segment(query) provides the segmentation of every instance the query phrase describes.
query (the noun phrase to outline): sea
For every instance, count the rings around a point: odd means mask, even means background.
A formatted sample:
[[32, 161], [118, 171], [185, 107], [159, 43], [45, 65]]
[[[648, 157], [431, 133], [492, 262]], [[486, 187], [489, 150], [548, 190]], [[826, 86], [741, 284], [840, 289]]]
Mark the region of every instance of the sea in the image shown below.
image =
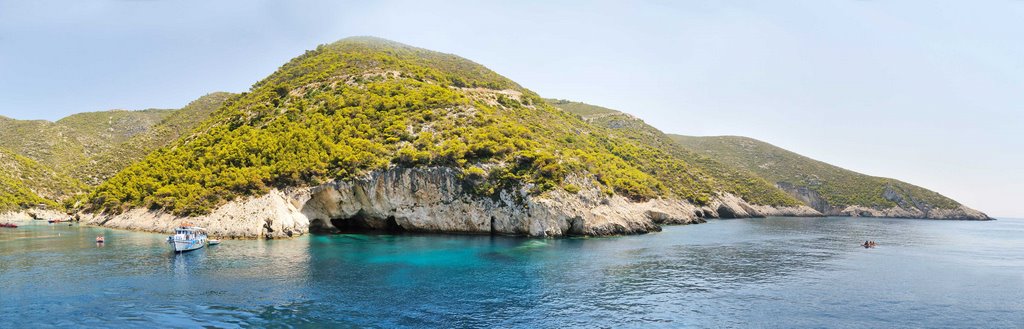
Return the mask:
[[[662, 232], [631, 236], [591, 238], [533, 238], [475, 235], [399, 234], [323, 234], [283, 240], [225, 240], [222, 244], [182, 254], [173, 253], [165, 241], [167, 235], [32, 221], [16, 229], [0, 228], [0, 328], [72, 327], [131, 328], [265, 327], [270, 328], [900, 328], [1024, 328], [1024, 219], [1005, 219], [984, 222], [862, 218], [759, 218], [710, 221], [702, 225], [666, 226]], [[877, 242], [875, 249], [860, 246], [866, 239]], [[107, 237], [102, 246], [93, 242], [98, 234]]]

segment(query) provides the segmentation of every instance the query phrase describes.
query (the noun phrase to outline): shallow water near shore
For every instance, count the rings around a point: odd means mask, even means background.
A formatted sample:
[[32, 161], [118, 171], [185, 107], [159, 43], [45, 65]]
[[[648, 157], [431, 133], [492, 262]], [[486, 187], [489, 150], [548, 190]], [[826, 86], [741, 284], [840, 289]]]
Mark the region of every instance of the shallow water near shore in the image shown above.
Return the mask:
[[[1024, 325], [1024, 220], [1009, 219], [989, 222], [832, 218], [768, 218], [712, 221], [706, 224], [668, 227], [658, 234], [605, 238], [534, 239], [507, 237], [440, 235], [316, 235], [277, 241], [225, 241], [220, 245], [177, 256], [168, 250], [165, 235], [33, 222], [16, 229], [0, 229], [0, 314], [5, 314], [0, 327], [149, 327], [244, 326], [277, 327], [327, 325], [338, 327], [826, 327], [1018, 327]], [[879, 247], [867, 250], [857, 245], [867, 239], [878, 241]], [[98, 247], [93, 240], [102, 233], [108, 243]]]

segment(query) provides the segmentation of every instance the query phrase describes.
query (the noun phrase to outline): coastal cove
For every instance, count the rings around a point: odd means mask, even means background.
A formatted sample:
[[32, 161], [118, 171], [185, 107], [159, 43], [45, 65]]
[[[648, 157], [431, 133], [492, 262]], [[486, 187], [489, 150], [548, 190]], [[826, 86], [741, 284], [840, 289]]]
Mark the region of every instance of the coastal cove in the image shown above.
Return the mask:
[[[701, 225], [667, 226], [660, 232], [635, 236], [545, 239], [468, 235], [432, 235], [316, 234], [281, 240], [234, 240], [195, 252], [175, 255], [166, 247], [166, 235], [83, 226], [49, 225], [41, 221], [23, 222], [18, 229], [0, 229], [0, 312], [20, 316], [6, 319], [3, 326], [260, 326], [321, 325], [371, 327], [417, 326], [468, 327], [681, 327], [884, 327], [896, 324], [925, 327], [1014, 327], [1024, 322], [1024, 253], [1018, 241], [1024, 233], [1024, 219], [1003, 219], [988, 222], [866, 218], [769, 218], [713, 220]], [[879, 242], [878, 248], [864, 249], [857, 245], [867, 239]], [[99, 247], [92, 240], [96, 235], [106, 235], [107, 245]]]
[[0, 173], [0, 214], [42, 209], [71, 213], [91, 225], [165, 233], [185, 220], [207, 228], [213, 236], [232, 238], [280, 238], [348, 228], [401, 230], [406, 232], [496, 234], [538, 237], [636, 234], [658, 231], [662, 224], [698, 223], [707, 219], [779, 216], [837, 216], [987, 220], [987, 215], [931, 190], [891, 178], [869, 176], [824, 163], [751, 138], [671, 136], [629, 114], [586, 103], [544, 98], [519, 84], [466, 58], [373, 37], [350, 37], [304, 52], [242, 94], [210, 93], [177, 110], [88, 112], [51, 122], [0, 118]]
[[533, 1], [66, 1], [3, 1], [0, 8], [0, 149], [0, 329], [69, 328], [460, 328], [542, 329], [810, 328], [1024, 328], [1024, 208], [1020, 204], [1024, 157], [1024, 93], [1024, 47], [1017, 32], [1024, 29], [1024, 0], [985, 3], [908, 1]]

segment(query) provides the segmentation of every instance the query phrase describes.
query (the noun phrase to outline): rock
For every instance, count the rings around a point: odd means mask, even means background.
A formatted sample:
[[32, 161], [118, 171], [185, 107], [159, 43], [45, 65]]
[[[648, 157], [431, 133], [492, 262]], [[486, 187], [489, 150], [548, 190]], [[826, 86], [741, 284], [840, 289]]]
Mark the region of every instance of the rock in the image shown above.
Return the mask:
[[495, 198], [473, 195], [464, 189], [465, 185], [455, 170], [447, 168], [423, 168], [419, 169], [396, 169], [375, 173], [364, 179], [348, 182], [334, 182], [315, 187], [295, 196], [303, 205], [302, 212], [310, 221], [313, 228], [329, 230], [350, 227], [396, 229], [415, 232], [479, 233], [537, 236], [636, 234], [661, 230], [647, 212], [651, 209], [660, 214], [657, 218], [681, 223], [691, 219], [680, 213], [687, 209], [678, 201], [675, 207], [668, 201], [631, 202], [621, 197], [603, 197], [598, 189], [581, 179], [576, 185], [586, 187], [576, 194], [560, 191], [550, 192], [541, 197], [529, 196], [525, 190], [503, 191]]
[[[588, 179], [569, 177], [569, 182], [581, 188], [575, 195], [558, 189], [536, 197], [528, 194], [529, 185], [518, 190], [504, 190], [494, 197], [476, 195], [467, 190], [468, 185], [454, 168], [435, 167], [431, 168], [397, 168], [373, 173], [363, 178], [349, 181], [335, 181], [316, 186], [272, 191], [266, 195], [245, 198], [228, 203], [203, 216], [183, 217], [146, 209], [133, 209], [121, 214], [80, 214], [84, 223], [124, 229], [169, 233], [184, 220], [205, 228], [212, 236], [224, 238], [284, 238], [302, 235], [314, 231], [334, 232], [343, 229], [368, 229], [439, 233], [498, 234], [543, 237], [636, 234], [661, 231], [660, 225], [704, 223], [707, 218], [729, 218], [783, 216], [815, 217], [824, 215], [808, 206], [776, 207], [751, 204], [732, 194], [717, 195], [707, 206], [696, 206], [683, 200], [659, 199], [636, 202], [620, 196], [607, 196]], [[985, 215], [966, 207], [945, 211], [934, 210], [927, 214], [899, 208], [882, 210], [860, 207], [849, 207], [840, 213], [847, 216], [904, 217], [961, 218]]]
[[182, 217], [159, 211], [137, 208], [117, 215], [81, 213], [82, 222], [86, 224], [141, 231], [170, 233], [183, 222], [188, 222], [206, 229], [211, 236], [222, 238], [282, 238], [289, 237], [288, 231], [292, 234], [308, 232], [309, 220], [289, 202], [289, 197], [281, 191], [274, 190], [265, 195], [228, 203], [218, 208], [208, 215], [192, 217]]
[[807, 205], [821, 213], [826, 213], [832, 208], [826, 200], [816, 191], [803, 187], [798, 187], [785, 182], [777, 182], [776, 186]]
[[795, 217], [820, 217], [824, 215], [820, 212], [805, 205], [786, 207], [776, 207], [751, 204], [739, 197], [731, 194], [726, 193], [715, 198], [709, 207], [714, 211], [704, 210], [705, 213], [711, 213], [708, 217], [717, 218], [737, 218], [760, 217], [778, 217], [782, 216]]
[[877, 208], [858, 206], [850, 206], [829, 215], [860, 217], [910, 218], [935, 219], [960, 220], [992, 220], [988, 216], [981, 212], [962, 205], [954, 209], [931, 209], [926, 212], [916, 208], [905, 208], [899, 206], [881, 209]]
[[[571, 183], [582, 188], [577, 194], [554, 190], [541, 196], [530, 196], [526, 189], [501, 191], [497, 197], [477, 196], [464, 189], [466, 185], [456, 170], [448, 168], [397, 168], [371, 174], [361, 179], [349, 181], [335, 181], [313, 187], [274, 190], [265, 195], [233, 201], [204, 216], [182, 217], [159, 211], [144, 209], [133, 209], [121, 214], [82, 214], [84, 223], [126, 229], [169, 233], [184, 221], [206, 228], [212, 236], [228, 238], [281, 238], [305, 234], [312, 230], [331, 231], [347, 228], [456, 233], [500, 234], [545, 237], [576, 235], [594, 236], [643, 233], [660, 231], [660, 224], [684, 224], [705, 222], [699, 215], [711, 212], [680, 200], [658, 199], [635, 203], [621, 196], [606, 196], [588, 179], [570, 178]], [[735, 196], [728, 199], [729, 207], [743, 207]]]
[[38, 218], [41, 219], [68, 219], [68, 214], [55, 210], [43, 208], [33, 208], [31, 209], [21, 210], [12, 212], [0, 213], [0, 222], [5, 222], [28, 221]]
[[798, 187], [780, 181], [777, 186], [791, 195], [814, 208], [821, 213], [828, 216], [875, 217], [901, 218], [948, 219], [971, 220], [992, 220], [988, 216], [981, 212], [961, 205], [953, 209], [938, 209], [916, 199], [905, 197], [891, 186], [887, 187], [882, 194], [883, 199], [896, 203], [898, 206], [887, 208], [860, 206], [848, 206], [844, 208], [833, 207], [816, 192], [804, 187]]

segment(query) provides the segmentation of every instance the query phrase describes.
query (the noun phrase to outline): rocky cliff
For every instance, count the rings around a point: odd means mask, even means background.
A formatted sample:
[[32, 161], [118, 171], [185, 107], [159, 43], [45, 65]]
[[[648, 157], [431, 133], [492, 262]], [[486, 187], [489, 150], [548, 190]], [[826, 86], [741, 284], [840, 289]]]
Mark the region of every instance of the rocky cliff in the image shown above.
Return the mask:
[[[245, 92], [228, 100], [177, 139], [134, 162], [93, 188], [79, 204], [91, 224], [164, 232], [186, 220], [208, 228], [214, 236], [245, 238], [280, 238], [316, 231], [377, 230], [543, 236], [634, 234], [659, 230], [660, 224], [695, 223], [705, 219], [763, 216], [820, 216], [824, 213], [775, 185], [777, 181], [805, 187], [829, 202], [827, 208], [869, 205], [875, 210], [896, 207], [921, 210], [946, 209], [955, 217], [954, 201], [929, 191], [893, 180], [858, 176], [828, 167], [806, 176], [794, 166], [779, 165], [801, 180], [779, 179], [749, 168], [731, 166], [739, 157], [716, 157], [694, 151], [631, 115], [609, 115], [606, 108], [579, 114], [554, 107], [531, 91], [489, 69], [464, 58], [374, 38], [349, 38], [304, 52]], [[859, 215], [872, 214], [869, 210], [849, 209]], [[892, 187], [892, 195], [882, 196], [884, 186]]]
[[896, 203], [896, 206], [886, 207], [872, 207], [855, 205], [839, 207], [830, 205], [819, 193], [809, 188], [795, 186], [781, 181], [777, 186], [822, 214], [829, 216], [872, 217], [905, 218], [940, 219], [953, 220], [992, 220], [986, 214], [962, 205], [958, 205], [953, 208], [937, 208], [919, 200], [903, 196], [890, 187], [885, 189], [883, 196], [886, 200]]
[[747, 171], [757, 174], [794, 198], [826, 215], [835, 216], [912, 218], [938, 219], [991, 220], [985, 213], [967, 207], [952, 199], [930, 190], [891, 178], [869, 176], [809, 158], [756, 139], [737, 136], [723, 136], [701, 137], [673, 135], [673, 139], [681, 145]]
[[659, 199], [637, 202], [615, 195], [609, 196], [584, 180], [575, 180], [583, 188], [574, 194], [563, 191], [554, 191], [539, 196], [528, 194], [528, 186], [518, 190], [504, 190], [494, 197], [474, 195], [471, 191], [472, 182], [463, 179], [457, 170], [441, 167], [412, 169], [398, 168], [373, 173], [361, 179], [329, 182], [315, 187], [275, 190], [263, 196], [246, 198], [225, 204], [207, 215], [192, 217], [175, 216], [165, 212], [142, 209], [135, 209], [116, 215], [96, 215], [82, 214], [84, 223], [110, 227], [146, 231], [169, 232], [183, 221], [206, 227], [213, 236], [233, 238], [281, 238], [305, 234], [311, 231], [332, 232], [347, 230], [381, 230], [417, 232], [519, 235], [541, 237], [635, 234], [660, 231], [660, 224], [686, 224], [703, 222], [707, 218], [729, 218], [775, 216], [821, 216], [819, 212], [805, 206], [793, 207], [770, 207], [750, 204], [733, 195], [721, 195], [707, 206], [699, 207], [680, 200]]

